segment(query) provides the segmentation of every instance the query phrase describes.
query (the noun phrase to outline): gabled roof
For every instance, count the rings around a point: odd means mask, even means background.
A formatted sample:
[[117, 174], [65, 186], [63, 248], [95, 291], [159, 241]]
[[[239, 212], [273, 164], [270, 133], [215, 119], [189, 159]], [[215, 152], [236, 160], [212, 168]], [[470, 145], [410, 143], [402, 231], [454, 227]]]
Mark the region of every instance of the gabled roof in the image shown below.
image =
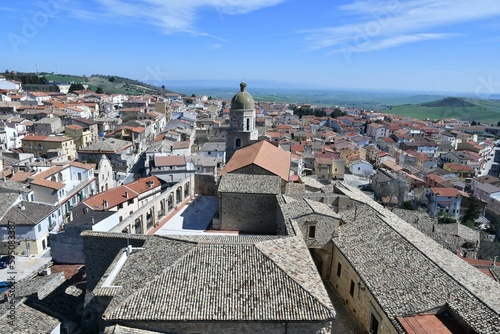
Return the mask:
[[220, 175], [235, 171], [244, 167], [254, 164], [274, 174], [279, 176], [284, 180], [288, 181], [290, 170], [290, 161], [291, 157], [290, 153], [283, 150], [266, 141], [261, 141], [236, 151], [228, 164], [224, 167], [220, 173]]
[[[159, 237], [149, 237], [142, 251], [133, 252], [116, 278], [114, 284], [122, 287], [114, 295], [103, 316], [106, 320], [155, 321], [253, 321], [263, 322], [318, 321], [329, 321], [335, 318], [335, 312], [325, 292], [320, 278], [307, 252], [307, 248], [299, 238], [291, 237], [258, 242], [244, 242], [245, 238], [237, 237], [224, 240], [205, 238], [203, 242], [183, 242], [179, 239]], [[143, 275], [142, 270], [149, 271]], [[132, 275], [126, 273], [137, 273]]]
[[186, 160], [184, 156], [158, 156], [157, 154], [154, 158], [154, 162], [156, 167], [175, 166], [185, 166], [186, 164]]
[[38, 224], [50, 214], [54, 212], [57, 208], [54, 206], [44, 204], [25, 201], [21, 201], [21, 202], [13, 206], [4, 214], [0, 220], [0, 226], [7, 226], [9, 221], [15, 223], [15, 225], [22, 226], [24, 225], [33, 226]]

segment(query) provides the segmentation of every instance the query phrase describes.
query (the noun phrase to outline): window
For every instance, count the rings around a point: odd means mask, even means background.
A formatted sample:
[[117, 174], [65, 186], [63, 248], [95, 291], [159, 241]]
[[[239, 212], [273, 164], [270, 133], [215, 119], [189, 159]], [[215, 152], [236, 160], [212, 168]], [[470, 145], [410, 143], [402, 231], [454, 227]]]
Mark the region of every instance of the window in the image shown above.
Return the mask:
[[309, 225], [308, 228], [308, 237], [311, 238], [315, 238], [315, 234], [316, 226], [314, 225]]
[[350, 295], [352, 296], [354, 295], [355, 285], [354, 281], [351, 280], [350, 289]]
[[342, 267], [341, 263], [339, 262], [337, 266], [337, 276], [340, 278], [341, 277]]
[[41, 224], [38, 224], [38, 232], [41, 232]]

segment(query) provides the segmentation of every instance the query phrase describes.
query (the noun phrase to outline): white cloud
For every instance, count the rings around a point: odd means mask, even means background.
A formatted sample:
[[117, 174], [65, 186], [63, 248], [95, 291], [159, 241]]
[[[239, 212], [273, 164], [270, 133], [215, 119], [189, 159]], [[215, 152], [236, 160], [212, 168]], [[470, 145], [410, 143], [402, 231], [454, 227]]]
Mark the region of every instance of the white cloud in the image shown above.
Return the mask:
[[152, 25], [157, 27], [167, 34], [179, 32], [187, 33], [198, 35], [210, 36], [208, 33], [200, 31], [196, 28], [196, 21], [200, 18], [196, 15], [202, 8], [212, 8], [216, 13], [230, 15], [243, 14], [263, 8], [276, 5], [287, 0], [248, 0], [244, 1], [232, 0], [141, 0], [134, 1], [127, 0], [95, 0], [99, 8], [95, 8], [91, 11], [85, 9], [69, 8], [73, 15], [80, 18], [95, 18], [106, 19], [115, 18], [119, 20], [121, 18], [127, 18], [140, 21], [145, 24]]
[[404, 44], [432, 39], [439, 39], [457, 37], [460, 33], [439, 33], [431, 30], [444, 27], [451, 27], [455, 24], [480, 20], [500, 15], [500, 1], [496, 0], [419, 0], [409, 1], [395, 0], [391, 1], [363, 0], [340, 6], [339, 13], [354, 22], [347, 24], [306, 31], [306, 38], [312, 49], [336, 48], [345, 49], [346, 45], [352, 50], [359, 50], [356, 52], [364, 52], [389, 48]]
[[450, 38], [460, 36], [456, 34], [440, 34], [432, 33], [430, 34], [399, 35], [384, 39], [379, 39], [373, 42], [369, 41], [356, 45], [352, 45], [346, 44], [342, 45], [341, 49], [334, 50], [332, 53], [355, 53], [366, 52], [390, 48], [405, 44], [427, 40], [433, 40]]

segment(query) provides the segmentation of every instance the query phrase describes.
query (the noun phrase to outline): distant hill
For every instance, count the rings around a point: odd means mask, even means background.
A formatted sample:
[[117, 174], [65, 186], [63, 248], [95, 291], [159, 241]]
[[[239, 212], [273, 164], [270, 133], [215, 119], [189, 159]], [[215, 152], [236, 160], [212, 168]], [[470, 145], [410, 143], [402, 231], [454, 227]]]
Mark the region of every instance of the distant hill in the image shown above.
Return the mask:
[[434, 101], [426, 103], [422, 103], [421, 105], [423, 106], [430, 107], [473, 107], [476, 105], [466, 101], [465, 99], [461, 98], [452, 97], [448, 97], [438, 101]]
[[421, 119], [433, 119], [454, 118], [462, 120], [474, 121], [488, 125], [497, 123], [500, 118], [500, 100], [489, 99], [465, 98], [447, 97], [441, 100], [416, 104], [408, 104], [389, 107], [383, 111], [395, 115], [415, 117]]
[[54, 82], [59, 83], [64, 82], [68, 82], [80, 83], [88, 86], [91, 90], [95, 91], [98, 87], [102, 88], [105, 94], [129, 94], [133, 95], [144, 94], [154, 94], [171, 93], [174, 91], [164, 90], [162, 88], [136, 80], [118, 76], [104, 75], [81, 76], [66, 74], [57, 74], [41, 73], [40, 76], [43, 76], [49, 83]]

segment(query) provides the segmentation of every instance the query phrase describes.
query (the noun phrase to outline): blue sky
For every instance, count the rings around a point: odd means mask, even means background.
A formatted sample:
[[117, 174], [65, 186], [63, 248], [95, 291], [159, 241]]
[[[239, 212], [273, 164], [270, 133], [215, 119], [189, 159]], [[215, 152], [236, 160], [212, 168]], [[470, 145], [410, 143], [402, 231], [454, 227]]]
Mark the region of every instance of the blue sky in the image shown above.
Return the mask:
[[479, 93], [483, 95], [500, 94], [500, 0], [386, 0], [335, 1], [317, 0], [93, 0], [82, 1], [70, 0], [19, 1], [0, 0], [0, 27], [1, 31], [0, 70], [43, 71], [83, 75], [98, 74], [118, 75], [160, 84], [170, 80], [195, 80], [199, 79], [247, 81], [250, 89], [252, 79], [322, 85], [347, 88], [417, 90], [427, 92], [439, 91]]

